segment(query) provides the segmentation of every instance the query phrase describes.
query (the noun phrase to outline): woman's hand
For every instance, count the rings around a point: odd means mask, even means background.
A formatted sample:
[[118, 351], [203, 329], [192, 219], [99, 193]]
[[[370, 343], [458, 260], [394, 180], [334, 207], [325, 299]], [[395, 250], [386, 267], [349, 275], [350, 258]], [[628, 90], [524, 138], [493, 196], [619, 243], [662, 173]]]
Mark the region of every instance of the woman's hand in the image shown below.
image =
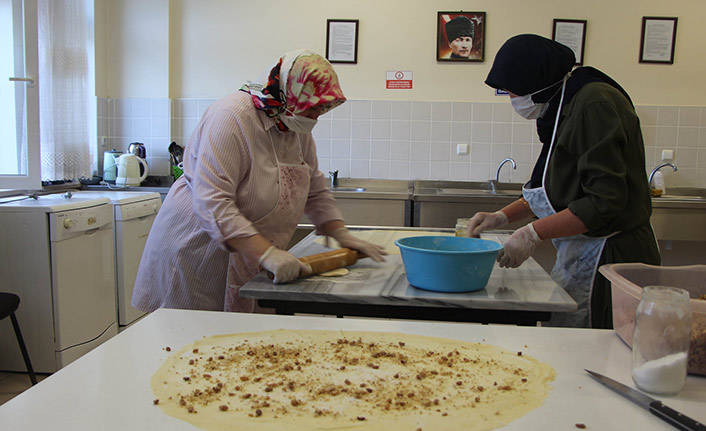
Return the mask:
[[503, 250], [499, 252], [497, 259], [501, 268], [517, 268], [530, 257], [536, 248], [542, 241], [530, 223], [517, 230], [505, 241]]
[[260, 258], [259, 263], [261, 267], [271, 272], [274, 276], [273, 282], [276, 284], [284, 283], [296, 279], [302, 274], [308, 274], [312, 272], [311, 265], [302, 262], [292, 254], [286, 251], [278, 249], [274, 246], [270, 246]]
[[495, 229], [503, 226], [508, 223], [508, 217], [501, 211], [497, 211], [493, 213], [483, 212], [478, 212], [469, 220], [466, 232], [469, 237], [479, 238], [481, 233], [487, 230]]
[[385, 260], [383, 256], [388, 254], [383, 247], [376, 244], [359, 239], [352, 235], [345, 227], [341, 227], [332, 232], [331, 236], [343, 247], [355, 250], [377, 262], [382, 262]]

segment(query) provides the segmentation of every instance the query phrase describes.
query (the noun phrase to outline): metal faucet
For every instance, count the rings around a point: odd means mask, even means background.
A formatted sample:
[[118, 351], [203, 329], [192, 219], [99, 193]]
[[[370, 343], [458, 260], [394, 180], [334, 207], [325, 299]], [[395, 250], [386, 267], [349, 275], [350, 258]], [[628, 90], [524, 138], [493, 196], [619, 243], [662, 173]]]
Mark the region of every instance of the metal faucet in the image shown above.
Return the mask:
[[657, 171], [664, 167], [669, 166], [673, 168], [673, 171], [678, 171], [677, 166], [671, 163], [667, 162], [668, 163], [663, 163], [655, 167], [652, 171], [649, 176], [648, 183], [648, 185], [651, 189], [652, 185], [653, 178]]
[[516, 169], [516, 163], [513, 158], [508, 157], [501, 161], [496, 170], [496, 176], [494, 180], [490, 180], [489, 182], [491, 187], [491, 191], [492, 195], [497, 193], [497, 187], [499, 183], [499, 177], [501, 169], [505, 163], [510, 162], [511, 162], [513, 169]]
[[330, 179], [330, 186], [331, 188], [335, 188], [338, 187], [338, 178], [337, 178], [339, 171], [337, 170], [333, 170], [335, 171], [329, 171]]

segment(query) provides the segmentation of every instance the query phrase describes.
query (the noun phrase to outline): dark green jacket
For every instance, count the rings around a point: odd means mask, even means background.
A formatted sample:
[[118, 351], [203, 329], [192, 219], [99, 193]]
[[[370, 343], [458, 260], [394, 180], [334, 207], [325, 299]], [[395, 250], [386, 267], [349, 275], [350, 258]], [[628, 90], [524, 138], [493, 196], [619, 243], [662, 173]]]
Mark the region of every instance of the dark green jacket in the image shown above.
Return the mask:
[[[559, 128], [547, 171], [545, 184], [550, 201], [557, 212], [569, 208], [588, 228], [587, 236], [606, 236], [619, 232], [607, 240], [600, 263], [644, 262], [650, 264], [660, 264], [660, 256], [650, 223], [652, 209], [650, 193], [645, 166], [644, 145], [638, 117], [630, 103], [619, 91], [607, 84], [595, 82], [585, 85], [562, 110]], [[609, 301], [599, 305], [604, 315], [610, 311], [609, 292], [600, 292], [604, 288], [594, 284], [594, 296], [598, 295]], [[607, 283], [599, 273], [596, 277], [596, 283]], [[604, 320], [610, 316], [595, 317], [597, 310], [593, 310], [594, 319]]]

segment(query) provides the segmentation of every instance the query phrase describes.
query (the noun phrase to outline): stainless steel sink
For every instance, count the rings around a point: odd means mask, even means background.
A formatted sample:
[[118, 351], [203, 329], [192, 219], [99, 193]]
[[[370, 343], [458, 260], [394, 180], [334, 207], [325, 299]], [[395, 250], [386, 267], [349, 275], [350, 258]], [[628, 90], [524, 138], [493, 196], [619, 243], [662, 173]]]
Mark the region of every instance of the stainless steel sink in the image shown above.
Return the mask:
[[362, 187], [337, 187], [329, 189], [333, 192], [362, 192], [366, 191], [366, 188]]
[[701, 201], [706, 200], [706, 198], [702, 197], [703, 196], [683, 195], [664, 194], [658, 197], [653, 197], [653, 199], [664, 200], [675, 200], [696, 201]]

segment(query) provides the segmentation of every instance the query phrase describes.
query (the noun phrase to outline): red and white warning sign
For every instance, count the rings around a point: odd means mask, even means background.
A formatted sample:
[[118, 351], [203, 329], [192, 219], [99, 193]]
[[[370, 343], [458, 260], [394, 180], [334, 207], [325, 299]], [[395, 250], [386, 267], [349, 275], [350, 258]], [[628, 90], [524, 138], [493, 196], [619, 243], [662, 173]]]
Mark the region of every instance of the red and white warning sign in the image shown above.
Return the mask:
[[386, 89], [412, 89], [413, 73], [412, 71], [402, 71], [399, 70], [395, 71], [386, 71]]

